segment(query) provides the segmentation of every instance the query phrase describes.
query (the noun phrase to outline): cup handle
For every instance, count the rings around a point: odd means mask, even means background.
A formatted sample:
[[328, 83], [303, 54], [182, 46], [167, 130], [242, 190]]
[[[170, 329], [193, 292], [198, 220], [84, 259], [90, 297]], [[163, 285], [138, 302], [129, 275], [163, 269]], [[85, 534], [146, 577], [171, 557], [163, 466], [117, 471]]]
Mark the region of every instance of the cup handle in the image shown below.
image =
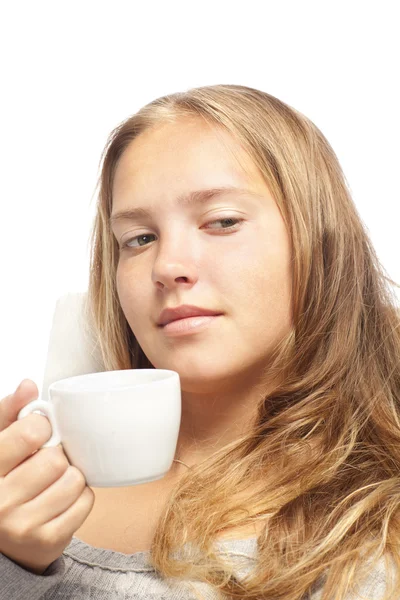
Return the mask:
[[35, 400], [28, 404], [18, 413], [17, 420], [19, 420], [27, 416], [32, 413], [37, 412], [46, 416], [50, 423], [52, 428], [52, 435], [48, 441], [40, 447], [42, 448], [56, 446], [61, 443], [61, 439], [59, 431], [57, 425], [54, 413], [54, 409], [51, 403], [47, 401], [41, 400]]

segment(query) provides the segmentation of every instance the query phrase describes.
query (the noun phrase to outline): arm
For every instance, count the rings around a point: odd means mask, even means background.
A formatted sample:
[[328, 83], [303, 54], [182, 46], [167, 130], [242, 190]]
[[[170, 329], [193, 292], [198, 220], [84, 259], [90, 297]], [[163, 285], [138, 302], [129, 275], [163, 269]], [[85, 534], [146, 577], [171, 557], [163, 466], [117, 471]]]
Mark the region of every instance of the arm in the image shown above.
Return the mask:
[[41, 600], [49, 589], [58, 583], [63, 577], [65, 570], [65, 566], [64, 557], [62, 556], [49, 565], [42, 575], [37, 575], [21, 567], [7, 557], [0, 553], [0, 600], [21, 600], [25, 599], [34, 600]]

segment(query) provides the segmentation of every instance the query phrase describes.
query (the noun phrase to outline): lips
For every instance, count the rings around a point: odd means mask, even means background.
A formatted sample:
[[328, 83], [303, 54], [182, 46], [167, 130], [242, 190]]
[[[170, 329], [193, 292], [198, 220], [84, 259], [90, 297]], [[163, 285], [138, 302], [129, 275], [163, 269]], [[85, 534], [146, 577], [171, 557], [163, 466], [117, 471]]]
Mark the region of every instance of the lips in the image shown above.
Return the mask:
[[181, 319], [198, 316], [213, 316], [223, 314], [215, 310], [198, 307], [190, 305], [183, 305], [178, 307], [164, 309], [161, 313], [157, 322], [158, 327], [164, 326], [169, 323], [176, 320]]

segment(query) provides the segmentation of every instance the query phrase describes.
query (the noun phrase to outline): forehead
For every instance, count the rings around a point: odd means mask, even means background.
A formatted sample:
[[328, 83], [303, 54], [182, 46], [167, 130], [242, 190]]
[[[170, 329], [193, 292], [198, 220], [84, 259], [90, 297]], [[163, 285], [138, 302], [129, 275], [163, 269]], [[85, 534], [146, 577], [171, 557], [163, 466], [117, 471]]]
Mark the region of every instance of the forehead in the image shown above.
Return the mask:
[[137, 199], [141, 201], [149, 197], [155, 199], [170, 195], [174, 196], [187, 193], [194, 189], [236, 185], [240, 187], [249, 186], [258, 191], [265, 187], [265, 182], [250, 156], [231, 134], [220, 127], [209, 125], [199, 119], [187, 118], [170, 123], [160, 124], [141, 133], [125, 150], [119, 160], [115, 173], [113, 184], [113, 204], [119, 204]]

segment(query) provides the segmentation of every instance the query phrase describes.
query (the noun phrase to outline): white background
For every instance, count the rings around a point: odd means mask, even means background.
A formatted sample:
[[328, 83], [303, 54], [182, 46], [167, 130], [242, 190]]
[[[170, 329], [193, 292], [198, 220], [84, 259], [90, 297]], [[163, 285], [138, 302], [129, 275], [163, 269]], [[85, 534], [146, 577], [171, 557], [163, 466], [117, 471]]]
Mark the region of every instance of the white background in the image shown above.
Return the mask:
[[399, 59], [400, 55], [398, 1], [249, 1], [122, 2], [115, 0], [104, 3], [91, 1], [14, 1], [0, 4], [1, 103], [0, 120], [1, 209], [0, 216], [0, 359], [1, 363], [0, 398], [12, 392], [23, 378], [32, 378], [41, 389], [41, 385], [53, 312], [57, 298], [64, 293], [85, 291], [88, 282], [89, 236], [96, 200], [94, 195], [101, 152], [111, 130], [122, 120], [156, 97], [191, 87], [221, 83], [234, 83], [259, 88], [277, 97], [304, 113], [322, 130], [338, 155], [356, 202], [380, 258], [390, 277], [400, 284], [399, 197]]

